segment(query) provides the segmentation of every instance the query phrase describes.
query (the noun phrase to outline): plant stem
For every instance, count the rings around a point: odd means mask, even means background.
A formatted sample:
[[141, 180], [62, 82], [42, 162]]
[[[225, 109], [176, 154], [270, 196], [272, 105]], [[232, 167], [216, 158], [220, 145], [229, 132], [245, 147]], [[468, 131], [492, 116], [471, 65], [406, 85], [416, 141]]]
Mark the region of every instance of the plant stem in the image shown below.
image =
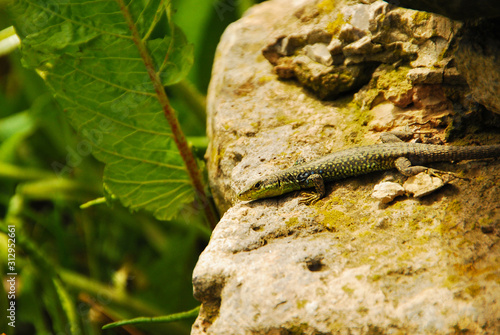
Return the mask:
[[[154, 315], [160, 315], [165, 313], [160, 310], [153, 307], [149, 304], [136, 299], [130, 296], [126, 293], [76, 273], [59, 268], [52, 260], [41, 253], [41, 249], [37, 246], [28, 238], [19, 232], [16, 236], [16, 243], [31, 259], [41, 271], [54, 278], [59, 278], [65, 285], [91, 294], [105, 300], [113, 302], [122, 307], [126, 307], [132, 309], [139, 314]], [[8, 234], [7, 224], [12, 224], [12, 222], [4, 222], [0, 220], [0, 233]]]
[[175, 142], [186, 167], [197, 196], [198, 200], [203, 207], [209, 225], [213, 229], [217, 223], [218, 217], [214, 208], [204, 189], [201, 172], [196, 163], [195, 157], [189, 147], [185, 136], [175, 115], [174, 111], [170, 105], [169, 101], [159, 75], [156, 71], [153, 60], [135, 25], [135, 21], [132, 17], [124, 0], [117, 0], [123, 15], [132, 34], [133, 40], [137, 47], [155, 89], [157, 97], [163, 109], [166, 118], [170, 126], [173, 136]]
[[33, 168], [27, 168], [1, 162], [0, 163], [0, 177], [11, 179], [25, 180], [40, 179], [51, 178], [55, 175], [50, 172]]
[[190, 146], [193, 146], [200, 150], [206, 151], [208, 147], [208, 138], [205, 136], [191, 136], [187, 138]]
[[132, 319], [127, 320], [123, 320], [116, 322], [108, 324], [102, 327], [103, 330], [118, 327], [118, 326], [131, 325], [145, 323], [165, 323], [178, 321], [195, 317], [199, 314], [200, 306], [198, 306], [191, 310], [183, 312], [162, 316], [156, 317], [140, 317]]
[[69, 294], [64, 286], [61, 282], [59, 278], [53, 276], [52, 281], [60, 300], [62, 308], [66, 315], [69, 325], [70, 334], [75, 335], [80, 333], [79, 328], [77, 312], [75, 308], [75, 304], [72, 298]]
[[100, 193], [100, 189], [91, 184], [86, 184], [72, 180], [55, 177], [38, 180], [21, 184], [18, 186], [17, 191], [21, 195], [31, 199], [41, 199], [39, 200], [62, 198], [79, 200], [89, 196], [94, 196]]
[[123, 292], [81, 275], [77, 273], [66, 270], [60, 269], [58, 273], [63, 282], [68, 286], [70, 286], [80, 291], [86, 292], [101, 299], [105, 302], [110, 301], [122, 307], [126, 306], [127, 308], [132, 309], [139, 314], [154, 315], [160, 315], [164, 313], [160, 310], [151, 306], [151, 305], [136, 299]]
[[100, 197], [95, 199], [94, 199], [85, 203], [81, 205], [80, 204], [80, 209], [86, 209], [93, 206], [100, 204], [106, 204], [106, 200], [107, 201], [105, 197]]

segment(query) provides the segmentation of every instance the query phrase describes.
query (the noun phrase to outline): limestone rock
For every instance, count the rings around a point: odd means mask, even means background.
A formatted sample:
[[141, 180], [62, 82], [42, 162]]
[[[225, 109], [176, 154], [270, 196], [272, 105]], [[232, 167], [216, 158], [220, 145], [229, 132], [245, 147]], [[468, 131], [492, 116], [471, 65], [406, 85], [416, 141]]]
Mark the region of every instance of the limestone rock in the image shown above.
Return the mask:
[[407, 181], [403, 185], [405, 191], [417, 198], [427, 195], [439, 189], [444, 186], [447, 182], [441, 178], [435, 177], [430, 175], [426, 173], [420, 173], [416, 175], [409, 177]]
[[331, 40], [327, 48], [329, 51], [331, 55], [335, 55], [343, 53], [342, 52], [342, 43], [339, 39], [335, 38]]
[[349, 23], [344, 23], [340, 28], [340, 30], [338, 36], [339, 40], [340, 40], [345, 44], [349, 44], [354, 42], [365, 36], [367, 32], [357, 27], [352, 25]]
[[293, 71], [297, 79], [301, 84], [310, 89], [321, 99], [324, 99], [336, 97], [340, 94], [353, 90], [360, 87], [365, 83], [369, 81], [374, 68], [373, 64], [355, 64], [335, 66], [327, 66], [317, 62], [312, 61], [309, 57], [302, 56], [298, 56], [294, 59], [293, 66]]
[[457, 64], [461, 73], [465, 76], [475, 99], [477, 101], [493, 112], [500, 113], [500, 57], [497, 56], [500, 54], [500, 20], [483, 22], [477, 27], [468, 29], [461, 41], [456, 56], [457, 60]]
[[410, 82], [414, 84], [439, 84], [443, 82], [444, 69], [417, 68], [413, 68], [408, 71], [407, 77]]
[[365, 36], [354, 42], [349, 44], [344, 47], [343, 51], [346, 57], [354, 55], [359, 55], [371, 53], [376, 53], [382, 51], [382, 46], [377, 44], [373, 44], [369, 36]]
[[448, 67], [450, 68], [445, 68], [444, 72], [443, 83], [451, 85], [464, 85], [467, 83], [464, 77], [461, 75], [456, 67]]
[[308, 33], [307, 38], [307, 42], [309, 45], [313, 45], [319, 43], [324, 44], [328, 44], [332, 39], [332, 34], [329, 32], [325, 30], [321, 29], [316, 29], [318, 30], [313, 30]]
[[329, 66], [333, 64], [333, 60], [332, 56], [329, 51], [326, 44], [320, 43], [316, 43], [312, 45], [307, 45], [305, 48], [305, 54], [312, 60], [318, 63], [322, 64], [326, 66]]
[[389, 131], [391, 127], [396, 121], [399, 114], [403, 113], [403, 109], [400, 108], [389, 102], [385, 102], [377, 105], [371, 111], [373, 118], [368, 125], [368, 129], [379, 132]]
[[[338, 10], [320, 11], [314, 16], [314, 20], [310, 19], [294, 32], [287, 29], [277, 34], [275, 39], [263, 48], [263, 54], [275, 68], [276, 74], [283, 79], [297, 79], [299, 83], [310, 90], [322, 99], [333, 99], [346, 92], [358, 89], [369, 81], [372, 73], [378, 64], [391, 64], [405, 59], [413, 68], [409, 73], [410, 82], [417, 84], [434, 84], [443, 82], [443, 71], [451, 59], [442, 57], [450, 47], [453, 35], [461, 25], [448, 19], [430, 14], [401, 9], [389, 9], [383, 1], [375, 1], [370, 4], [358, 3], [339, 6]], [[304, 53], [311, 61], [304, 61]]]
[[438, 1], [417, 0], [386, 0], [387, 2], [398, 6], [421, 10], [436, 13], [458, 20], [471, 20], [481, 18], [491, 18], [500, 16], [500, 2], [493, 0], [478, 0], [474, 1], [460, 0]]
[[404, 108], [413, 103], [413, 86], [408, 77], [409, 67], [401, 67], [395, 68], [391, 66], [380, 66], [376, 71], [372, 77], [374, 82], [373, 84], [384, 96], [385, 100], [389, 101], [398, 107]]
[[388, 203], [392, 201], [397, 197], [405, 194], [405, 189], [400, 184], [393, 182], [383, 182], [375, 185], [373, 192], [371, 196], [379, 200], [383, 203]]
[[[464, 173], [471, 180], [460, 180], [422, 199], [404, 198], [394, 204], [382, 205], [370, 196], [374, 185], [386, 175], [402, 178], [396, 171], [372, 174], [326, 184], [326, 197], [310, 207], [299, 203], [300, 191], [280, 197], [247, 203], [235, 202], [234, 195], [248, 182], [260, 176], [348, 147], [375, 143], [380, 135], [377, 131], [398, 128], [411, 122], [432, 120], [448, 113], [447, 109], [435, 111], [450, 103], [431, 91], [445, 91], [440, 85], [412, 84], [406, 77], [419, 44], [425, 40], [425, 32], [419, 31], [417, 36], [406, 26], [418, 18], [414, 11], [382, 6], [379, 2], [338, 4], [338, 9], [329, 1], [271, 0], [253, 7], [242, 19], [230, 25], [222, 37], [217, 50], [207, 102], [209, 147], [207, 151], [207, 166], [211, 188], [218, 207], [224, 215], [213, 232], [209, 245], [201, 255], [193, 274], [194, 296], [203, 303], [191, 334], [407, 334], [494, 333], [500, 328], [500, 290], [498, 264], [500, 249], [498, 230], [500, 219], [500, 162], [448, 164], [441, 169]], [[386, 15], [379, 14], [363, 28], [363, 20], [350, 20], [352, 26], [372, 34], [372, 42], [388, 48], [391, 38], [399, 54], [390, 59], [398, 63], [379, 65], [379, 78], [372, 78], [355, 95], [371, 101], [364, 110], [358, 98], [321, 101], [291, 80], [279, 80], [274, 70], [281, 60], [312, 62], [318, 74], [329, 66], [315, 62], [303, 53], [306, 46], [325, 42], [326, 35], [317, 32], [351, 9], [343, 6], [363, 5], [359, 14], [386, 11]], [[403, 78], [413, 99], [406, 107], [397, 107], [385, 98], [382, 82], [391, 75]], [[338, 34], [343, 23], [331, 26], [332, 40]], [[369, 129], [381, 114], [388, 118]], [[490, 136], [491, 143], [500, 143], [500, 138]], [[361, 57], [379, 57], [382, 52]], [[443, 64], [436, 59], [437, 67], [448, 68]], [[377, 36], [371, 33], [383, 25]], [[268, 50], [267, 57], [262, 57], [262, 50]]]
[[450, 103], [445, 94], [441, 86], [437, 85], [415, 85], [413, 89], [413, 93], [412, 100], [415, 105], [419, 108], [424, 109], [431, 109], [437, 112], [443, 110], [451, 109]]

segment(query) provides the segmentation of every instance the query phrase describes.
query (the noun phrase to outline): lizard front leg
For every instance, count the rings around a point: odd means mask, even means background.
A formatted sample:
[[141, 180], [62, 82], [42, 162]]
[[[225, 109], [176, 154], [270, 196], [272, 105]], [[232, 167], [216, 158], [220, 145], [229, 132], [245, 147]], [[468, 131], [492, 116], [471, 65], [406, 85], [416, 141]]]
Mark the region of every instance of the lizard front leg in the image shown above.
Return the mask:
[[311, 175], [307, 178], [305, 182], [308, 187], [314, 187], [314, 192], [307, 192], [304, 197], [299, 200], [299, 203], [309, 205], [315, 203], [325, 195], [325, 190], [324, 181], [321, 175], [316, 173]]

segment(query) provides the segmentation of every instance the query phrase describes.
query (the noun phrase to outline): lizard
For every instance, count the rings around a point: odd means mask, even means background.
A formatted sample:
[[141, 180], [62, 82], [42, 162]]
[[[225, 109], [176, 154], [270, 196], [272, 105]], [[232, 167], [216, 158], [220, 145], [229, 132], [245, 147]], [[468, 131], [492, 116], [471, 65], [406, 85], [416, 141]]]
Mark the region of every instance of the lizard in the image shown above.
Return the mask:
[[500, 144], [479, 146], [455, 146], [413, 143], [406, 143], [392, 134], [388, 133], [381, 137], [384, 143], [351, 148], [329, 154], [309, 162], [293, 166], [258, 179], [242, 190], [237, 196], [239, 200], [248, 201], [279, 196], [291, 192], [298, 190], [314, 188], [312, 192], [306, 194], [299, 202], [306, 204], [313, 204], [325, 196], [325, 182], [329, 182], [378, 171], [389, 170], [395, 168], [405, 176], [410, 176], [425, 172], [436, 176], [440, 176], [451, 173], [430, 168], [420, 165], [435, 162], [468, 160], [492, 158], [500, 157]]

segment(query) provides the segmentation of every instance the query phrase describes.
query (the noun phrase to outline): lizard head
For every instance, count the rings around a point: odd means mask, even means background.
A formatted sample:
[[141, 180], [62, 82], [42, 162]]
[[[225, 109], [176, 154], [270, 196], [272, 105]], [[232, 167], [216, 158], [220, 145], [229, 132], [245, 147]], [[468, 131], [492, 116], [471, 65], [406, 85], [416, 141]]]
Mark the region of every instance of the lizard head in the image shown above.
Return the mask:
[[275, 176], [270, 176], [259, 179], [253, 182], [248, 186], [241, 191], [237, 196], [239, 200], [248, 201], [271, 197], [278, 196], [284, 193], [280, 185], [279, 179]]

